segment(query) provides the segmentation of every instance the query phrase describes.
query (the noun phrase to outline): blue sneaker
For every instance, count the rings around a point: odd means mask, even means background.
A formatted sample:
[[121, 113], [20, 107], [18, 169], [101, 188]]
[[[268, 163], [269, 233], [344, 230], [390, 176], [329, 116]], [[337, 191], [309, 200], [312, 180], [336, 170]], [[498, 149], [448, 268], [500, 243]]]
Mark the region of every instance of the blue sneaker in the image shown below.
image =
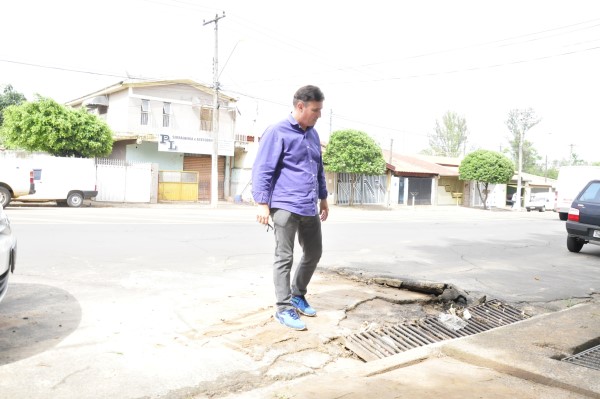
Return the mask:
[[288, 309], [280, 312], [279, 311], [275, 313], [275, 318], [282, 324], [290, 328], [297, 330], [306, 330], [306, 325], [300, 318], [295, 309]]
[[316, 316], [316, 311], [309, 305], [304, 296], [293, 296], [291, 300], [291, 305], [295, 308], [302, 314], [308, 316]]

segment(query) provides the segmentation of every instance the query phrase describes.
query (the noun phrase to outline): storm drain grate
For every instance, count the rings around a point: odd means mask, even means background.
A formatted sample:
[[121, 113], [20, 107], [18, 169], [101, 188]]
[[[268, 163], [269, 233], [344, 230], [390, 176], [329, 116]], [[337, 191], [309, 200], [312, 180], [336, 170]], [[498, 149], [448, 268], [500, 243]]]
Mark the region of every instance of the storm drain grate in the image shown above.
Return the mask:
[[496, 300], [491, 300], [483, 304], [467, 308], [471, 316], [463, 327], [457, 330], [447, 327], [436, 317], [428, 317], [418, 321], [406, 322], [381, 328], [374, 331], [367, 331], [353, 334], [346, 337], [346, 347], [364, 360], [369, 361], [380, 359], [418, 347], [446, 340], [472, 335], [529, 318], [519, 310]]
[[563, 359], [563, 361], [597, 370], [600, 370], [600, 344], [587, 350]]

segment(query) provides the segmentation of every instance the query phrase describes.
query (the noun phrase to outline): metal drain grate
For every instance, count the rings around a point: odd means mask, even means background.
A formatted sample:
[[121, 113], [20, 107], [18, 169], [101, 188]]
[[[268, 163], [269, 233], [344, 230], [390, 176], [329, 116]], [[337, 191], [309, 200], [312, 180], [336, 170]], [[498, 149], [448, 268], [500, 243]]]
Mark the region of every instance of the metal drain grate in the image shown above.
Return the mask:
[[563, 361], [597, 370], [600, 370], [600, 344], [587, 350], [563, 359]]
[[491, 300], [486, 303], [467, 308], [472, 316], [468, 321], [466, 326], [458, 330], [448, 328], [436, 317], [428, 317], [420, 321], [403, 323], [384, 327], [375, 331], [369, 331], [353, 334], [346, 337], [346, 347], [364, 360], [371, 361], [386, 357], [418, 347], [442, 341], [472, 335], [529, 318], [520, 310], [495, 300]]

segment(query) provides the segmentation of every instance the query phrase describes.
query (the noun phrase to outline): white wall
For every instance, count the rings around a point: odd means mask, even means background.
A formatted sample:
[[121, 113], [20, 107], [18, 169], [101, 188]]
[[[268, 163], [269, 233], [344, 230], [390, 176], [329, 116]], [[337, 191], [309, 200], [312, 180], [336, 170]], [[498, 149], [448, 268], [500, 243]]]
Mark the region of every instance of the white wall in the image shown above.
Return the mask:
[[[167, 86], [139, 87], [131, 88], [127, 105], [128, 113], [127, 131], [134, 135], [157, 137], [160, 134], [176, 135], [179, 133], [188, 135], [193, 134], [210, 138], [212, 132], [201, 130], [201, 105], [212, 106], [212, 95], [186, 85], [165, 85]], [[233, 142], [235, 126], [235, 110], [228, 107], [228, 104], [222, 103], [219, 113], [219, 139]], [[140, 125], [141, 105], [143, 99], [149, 100], [149, 118], [148, 125]], [[168, 127], [163, 127], [163, 107], [165, 102], [171, 103], [171, 115]], [[202, 154], [210, 154], [213, 150], [207, 150]], [[109, 106], [109, 113], [113, 110]], [[119, 104], [120, 109], [124, 106]]]
[[399, 182], [400, 178], [395, 176], [391, 176], [390, 193], [390, 197], [389, 201], [390, 205], [398, 204], [399, 196]]
[[[123, 90], [123, 91], [112, 93], [108, 95], [109, 100], [109, 104], [106, 116], [106, 122], [117, 137], [121, 135], [129, 136], [130, 129], [128, 120], [130, 111], [129, 108], [128, 90]], [[138, 109], [138, 122], [139, 120], [139, 107]]]

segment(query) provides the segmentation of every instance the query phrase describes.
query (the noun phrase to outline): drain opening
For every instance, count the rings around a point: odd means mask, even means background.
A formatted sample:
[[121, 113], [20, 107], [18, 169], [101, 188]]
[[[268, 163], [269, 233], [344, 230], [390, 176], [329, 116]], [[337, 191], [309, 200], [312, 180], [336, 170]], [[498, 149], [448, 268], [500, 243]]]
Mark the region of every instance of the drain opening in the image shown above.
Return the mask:
[[567, 357], [561, 360], [563, 361], [593, 369], [600, 370], [600, 345], [594, 347], [574, 355]]
[[374, 331], [369, 331], [352, 334], [346, 337], [345, 347], [367, 362], [386, 357], [419, 347], [446, 340], [472, 335], [523, 320], [529, 317], [519, 310], [496, 300], [491, 300], [482, 304], [467, 308], [471, 316], [464, 327], [457, 330], [449, 328], [436, 317], [427, 317], [418, 321], [400, 323], [380, 328]]

